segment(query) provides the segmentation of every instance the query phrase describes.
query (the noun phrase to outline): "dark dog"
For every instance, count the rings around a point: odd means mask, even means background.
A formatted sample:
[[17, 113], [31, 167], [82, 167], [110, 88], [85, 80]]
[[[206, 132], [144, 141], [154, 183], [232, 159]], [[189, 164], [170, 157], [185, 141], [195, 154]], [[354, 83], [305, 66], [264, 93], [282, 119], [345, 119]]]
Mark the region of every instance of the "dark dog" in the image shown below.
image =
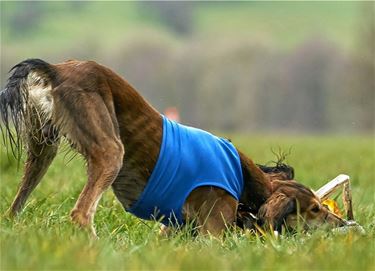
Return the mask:
[[[142, 206], [138, 201], [145, 191], [157, 163], [163, 145], [163, 122], [168, 121], [142, 98], [135, 89], [113, 71], [92, 61], [68, 61], [54, 66], [38, 59], [30, 59], [16, 65], [5, 88], [0, 94], [1, 115], [12, 149], [18, 158], [23, 142], [28, 153], [21, 184], [10, 210], [10, 214], [14, 215], [21, 210], [30, 194], [40, 181], [56, 154], [60, 139], [65, 138], [69, 141], [74, 149], [85, 157], [87, 164], [88, 179], [71, 213], [72, 221], [83, 227], [88, 228], [95, 234], [93, 220], [97, 205], [104, 191], [111, 186], [117, 198], [127, 211], [136, 204]], [[237, 197], [225, 189], [214, 185], [199, 185], [182, 198], [182, 221], [194, 220], [201, 232], [220, 235], [225, 228], [236, 223], [238, 204], [249, 206], [253, 212], [257, 213], [261, 224], [277, 229], [285, 222], [291, 226], [295, 224], [298, 205], [300, 214], [304, 217], [307, 224], [321, 224], [325, 222], [335, 225], [341, 225], [343, 221], [324, 208], [311, 190], [296, 182], [279, 180], [293, 178], [293, 172], [267, 172], [267, 168], [263, 168], [264, 172], [240, 151], [236, 151], [231, 143], [206, 133], [204, 137], [215, 138], [215, 144], [220, 144], [220, 150], [228, 151], [230, 158], [237, 157], [231, 165], [241, 185]], [[219, 157], [206, 156], [210, 161], [224, 166], [223, 175], [227, 174], [225, 161]], [[14, 122], [15, 134], [10, 127], [10, 122]], [[154, 196], [155, 202], [160, 199]], [[155, 209], [160, 207], [155, 203]], [[201, 130], [196, 132], [203, 135]]]

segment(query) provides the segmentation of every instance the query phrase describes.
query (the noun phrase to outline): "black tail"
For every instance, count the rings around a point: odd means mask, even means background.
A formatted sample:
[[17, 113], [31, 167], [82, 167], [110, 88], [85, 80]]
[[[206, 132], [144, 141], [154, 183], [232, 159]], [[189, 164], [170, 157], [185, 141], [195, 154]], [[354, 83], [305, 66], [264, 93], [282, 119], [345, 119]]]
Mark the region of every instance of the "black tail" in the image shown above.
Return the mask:
[[[10, 146], [13, 155], [19, 162], [22, 152], [22, 137], [21, 139], [22, 128], [27, 112], [28, 95], [27, 86], [27, 80], [30, 72], [37, 72], [39, 76], [47, 82], [51, 83], [56, 82], [56, 78], [57, 74], [53, 66], [42, 60], [38, 59], [29, 59], [24, 61], [23, 61], [16, 65], [9, 71], [11, 74], [5, 87], [0, 93], [0, 113], [2, 122], [0, 126], [3, 138], [3, 141], [6, 146]], [[14, 124], [14, 129], [10, 126]]]

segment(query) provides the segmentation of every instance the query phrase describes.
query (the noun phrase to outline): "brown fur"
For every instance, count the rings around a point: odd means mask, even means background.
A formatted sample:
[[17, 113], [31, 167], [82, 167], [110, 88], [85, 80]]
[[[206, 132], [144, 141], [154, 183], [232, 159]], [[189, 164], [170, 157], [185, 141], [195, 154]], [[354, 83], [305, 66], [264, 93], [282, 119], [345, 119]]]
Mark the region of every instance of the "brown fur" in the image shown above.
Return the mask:
[[[28, 136], [27, 143], [28, 155], [21, 184], [10, 210], [12, 215], [20, 211], [32, 191], [40, 181], [56, 154], [60, 137], [66, 137], [78, 152], [84, 156], [87, 162], [87, 171], [88, 179], [71, 213], [72, 220], [80, 226], [91, 230], [94, 235], [93, 220], [97, 205], [104, 191], [111, 185], [116, 196], [126, 209], [136, 201], [146, 185], [156, 163], [160, 149], [162, 134], [162, 119], [160, 114], [149, 104], [138, 93], [131, 85], [111, 70], [92, 61], [69, 61], [56, 65], [41, 63], [42, 68], [36, 68], [35, 72], [42, 78], [37, 83], [44, 80], [43, 86], [51, 84], [50, 99], [54, 102], [51, 118], [39, 121], [36, 125], [26, 125], [26, 130], [43, 132], [41, 136], [49, 140], [38, 140], [38, 136]], [[275, 227], [287, 217], [283, 212], [291, 198], [297, 199], [302, 210], [308, 210], [311, 204], [317, 200], [313, 194], [306, 193], [303, 187], [294, 182], [283, 183], [276, 180], [284, 175], [266, 174], [245, 155], [239, 151], [245, 185], [240, 202], [250, 206], [255, 212], [259, 211], [263, 220]], [[236, 223], [238, 202], [224, 190], [214, 187], [199, 187], [189, 195], [183, 208], [185, 220], [196, 220], [201, 232], [220, 235], [227, 226]], [[33, 110], [39, 110], [37, 105], [32, 105]], [[30, 115], [32, 111], [27, 111], [25, 115]], [[15, 67], [22, 67], [22, 62]]]

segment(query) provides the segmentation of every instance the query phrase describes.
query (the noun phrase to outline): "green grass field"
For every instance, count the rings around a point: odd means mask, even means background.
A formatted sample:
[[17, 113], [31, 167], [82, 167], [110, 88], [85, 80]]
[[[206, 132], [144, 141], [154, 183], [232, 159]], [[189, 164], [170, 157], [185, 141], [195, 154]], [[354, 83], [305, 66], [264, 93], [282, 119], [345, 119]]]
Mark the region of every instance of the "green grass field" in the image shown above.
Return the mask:
[[69, 221], [69, 213], [85, 181], [85, 176], [82, 159], [76, 158], [69, 162], [69, 156], [59, 155], [41, 184], [32, 195], [24, 211], [14, 220], [7, 219], [4, 215], [15, 193], [22, 171], [17, 171], [16, 161], [7, 158], [5, 148], [1, 148], [1, 193], [0, 212], [2, 216], [1, 223], [1, 270], [23, 269], [28, 270], [131, 270], [140, 269], [177, 270], [232, 270], [255, 269], [298, 270], [304, 269], [355, 270], [375, 270], [374, 256], [375, 218], [375, 198], [374, 177], [375, 159], [374, 140], [369, 137], [357, 137], [257, 136], [231, 136], [233, 142], [259, 163], [265, 163], [275, 159], [270, 147], [287, 150], [292, 146], [292, 152], [287, 161], [295, 167], [297, 179], [313, 188], [317, 188], [340, 173], [351, 175], [355, 217], [365, 228], [367, 234], [361, 235], [354, 232], [341, 234], [319, 230], [309, 234], [301, 233], [282, 237], [277, 240], [271, 237], [261, 238], [246, 233], [236, 232], [231, 233], [223, 240], [200, 236], [194, 237], [184, 231], [167, 238], [158, 236], [158, 225], [153, 222], [143, 222], [124, 212], [111, 191], [105, 193], [98, 208], [95, 223], [100, 240], [92, 241], [85, 233], [71, 225]]

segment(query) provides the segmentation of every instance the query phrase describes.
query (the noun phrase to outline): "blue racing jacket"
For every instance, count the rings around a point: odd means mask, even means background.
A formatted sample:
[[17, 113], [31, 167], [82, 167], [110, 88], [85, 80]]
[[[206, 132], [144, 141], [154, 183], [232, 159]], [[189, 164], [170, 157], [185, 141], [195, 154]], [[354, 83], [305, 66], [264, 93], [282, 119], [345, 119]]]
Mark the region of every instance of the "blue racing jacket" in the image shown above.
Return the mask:
[[239, 154], [235, 148], [229, 141], [202, 130], [186, 126], [170, 120], [163, 116], [163, 133], [161, 146], [158, 160], [145, 188], [138, 199], [127, 211], [142, 219], [154, 219], [159, 221], [166, 225], [184, 224], [182, 212], [183, 205], [189, 194], [196, 188], [200, 186], [215, 186], [223, 189], [233, 196], [235, 199], [239, 200], [243, 189], [243, 179]]

